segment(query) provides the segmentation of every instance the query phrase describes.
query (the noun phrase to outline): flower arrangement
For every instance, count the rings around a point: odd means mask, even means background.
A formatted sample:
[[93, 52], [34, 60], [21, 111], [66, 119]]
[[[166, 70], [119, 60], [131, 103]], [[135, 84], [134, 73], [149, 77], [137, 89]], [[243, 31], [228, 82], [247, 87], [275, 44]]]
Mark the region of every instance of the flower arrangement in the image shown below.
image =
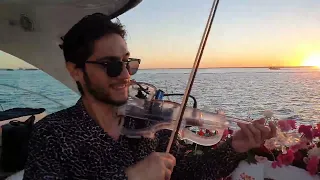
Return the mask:
[[[310, 175], [320, 175], [320, 124], [316, 124], [315, 126], [309, 125], [303, 125], [297, 126], [296, 121], [294, 120], [277, 120], [277, 126], [281, 132], [293, 132], [298, 135], [299, 142], [289, 146], [280, 145], [276, 142], [279, 138], [274, 138], [266, 141], [260, 148], [253, 149], [248, 152], [248, 156], [246, 160], [249, 163], [255, 163], [267, 161], [272, 161], [272, 168], [278, 168], [291, 165], [299, 168], [304, 169], [310, 173]], [[204, 153], [211, 150], [215, 148], [219, 143], [213, 146], [202, 146], [194, 144], [188, 145], [187, 146], [189, 150], [185, 153], [188, 155], [200, 154], [196, 151], [201, 151]], [[212, 132], [205, 129], [200, 129], [194, 133], [196, 133], [201, 136], [214, 136], [217, 132]], [[230, 129], [224, 131], [222, 140], [219, 142], [221, 143], [228, 137], [232, 135], [233, 131]]]
[[275, 146], [274, 139], [267, 140], [264, 145], [259, 148], [253, 149], [248, 152], [248, 156], [247, 163], [254, 163], [266, 161], [266, 160], [273, 161], [272, 168], [278, 168], [284, 166], [289, 166], [289, 165], [304, 169], [310, 173], [310, 175], [319, 175], [320, 165], [319, 161], [320, 159], [320, 123], [314, 126], [310, 125], [300, 125], [298, 128], [295, 120], [280, 120], [276, 122], [281, 131], [286, 132], [292, 130], [296, 131], [300, 135], [299, 139], [301, 140], [299, 142], [290, 146]]

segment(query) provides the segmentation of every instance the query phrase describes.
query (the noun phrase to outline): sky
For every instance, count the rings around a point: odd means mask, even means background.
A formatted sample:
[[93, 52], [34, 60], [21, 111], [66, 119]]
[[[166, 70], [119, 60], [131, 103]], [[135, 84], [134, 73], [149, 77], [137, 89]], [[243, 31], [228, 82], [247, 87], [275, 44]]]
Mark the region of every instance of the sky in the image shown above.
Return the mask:
[[[278, 66], [296, 66], [305, 65], [309, 57], [313, 57], [313, 65], [320, 64], [320, 5], [319, 0], [220, 0], [217, 12], [200, 67], [206, 68], [213, 67], [245, 67]], [[144, 0], [141, 4], [127, 13], [119, 17], [120, 21], [124, 24], [128, 33], [127, 40], [129, 49], [133, 57], [137, 57], [142, 59], [141, 68], [191, 68], [202, 36], [213, 0]], [[9, 57], [0, 51], [0, 67], [26, 66], [19, 61], [5, 61]]]

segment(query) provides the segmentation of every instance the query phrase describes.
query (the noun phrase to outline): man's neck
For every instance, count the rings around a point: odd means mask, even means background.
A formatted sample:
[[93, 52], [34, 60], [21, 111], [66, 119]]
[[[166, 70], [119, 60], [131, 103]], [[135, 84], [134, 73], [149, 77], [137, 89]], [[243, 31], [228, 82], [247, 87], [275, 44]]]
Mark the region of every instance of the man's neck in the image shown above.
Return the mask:
[[120, 117], [117, 117], [116, 113], [117, 109], [116, 107], [102, 102], [95, 99], [95, 98], [88, 96], [83, 96], [82, 99], [85, 108], [87, 112], [90, 116], [93, 119], [98, 123], [101, 128], [103, 128], [106, 133], [114, 139], [117, 140], [119, 139], [121, 128], [120, 121], [121, 121]]

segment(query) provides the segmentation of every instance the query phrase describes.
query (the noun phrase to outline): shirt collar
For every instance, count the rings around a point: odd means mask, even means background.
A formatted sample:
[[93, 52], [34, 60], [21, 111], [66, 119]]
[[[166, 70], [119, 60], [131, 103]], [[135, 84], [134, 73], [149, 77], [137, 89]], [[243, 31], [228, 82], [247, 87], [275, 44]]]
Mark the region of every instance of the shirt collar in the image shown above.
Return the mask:
[[88, 113], [83, 103], [83, 99], [81, 97], [74, 106], [72, 110], [73, 116], [75, 117], [77, 117], [73, 119], [77, 122], [74, 123], [80, 124], [80, 123], [84, 126], [90, 129], [95, 129], [104, 132], [103, 130], [98, 124]]

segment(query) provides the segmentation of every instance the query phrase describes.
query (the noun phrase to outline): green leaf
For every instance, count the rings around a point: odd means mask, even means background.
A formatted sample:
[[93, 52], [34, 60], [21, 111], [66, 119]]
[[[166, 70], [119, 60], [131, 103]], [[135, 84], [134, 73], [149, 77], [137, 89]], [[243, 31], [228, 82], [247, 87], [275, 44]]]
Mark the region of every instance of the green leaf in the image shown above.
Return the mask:
[[250, 150], [249, 152], [248, 150], [246, 162], [248, 162], [250, 164], [257, 164], [257, 160], [255, 158], [255, 153], [252, 153], [254, 152]]

